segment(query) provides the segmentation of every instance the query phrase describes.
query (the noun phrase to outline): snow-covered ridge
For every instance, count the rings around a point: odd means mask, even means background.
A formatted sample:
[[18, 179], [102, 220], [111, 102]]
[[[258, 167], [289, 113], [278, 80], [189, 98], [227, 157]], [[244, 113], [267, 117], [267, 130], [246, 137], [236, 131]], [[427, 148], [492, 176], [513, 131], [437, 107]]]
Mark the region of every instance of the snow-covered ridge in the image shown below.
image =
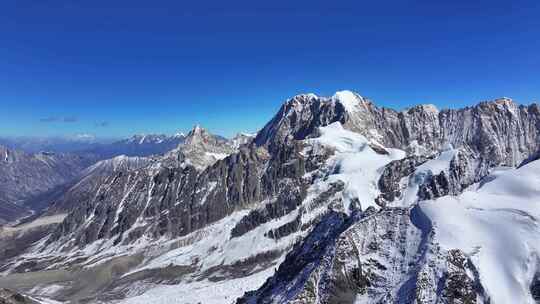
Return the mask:
[[110, 159], [100, 161], [93, 165], [83, 171], [83, 176], [97, 171], [108, 172], [108, 173], [117, 171], [122, 170], [133, 170], [138, 169], [144, 167], [148, 165], [152, 162], [152, 158], [133, 156], [135, 157], [129, 157], [125, 155], [121, 155]]
[[116, 142], [117, 144], [122, 143], [128, 144], [126, 143], [142, 145], [160, 144], [166, 142], [175, 141], [179, 139], [183, 139], [185, 136], [181, 133], [177, 133], [171, 136], [163, 134], [137, 134], [130, 137], [126, 139]]
[[510, 169], [487, 178], [488, 182], [477, 189], [473, 188], [456, 197], [448, 196], [420, 203], [420, 207], [433, 223], [436, 241], [446, 250], [459, 249], [470, 257], [478, 270], [481, 282], [493, 303], [534, 303], [529, 290], [540, 264], [540, 243], [538, 239], [540, 232], [538, 221], [540, 217], [540, 161], [534, 161], [518, 169]]

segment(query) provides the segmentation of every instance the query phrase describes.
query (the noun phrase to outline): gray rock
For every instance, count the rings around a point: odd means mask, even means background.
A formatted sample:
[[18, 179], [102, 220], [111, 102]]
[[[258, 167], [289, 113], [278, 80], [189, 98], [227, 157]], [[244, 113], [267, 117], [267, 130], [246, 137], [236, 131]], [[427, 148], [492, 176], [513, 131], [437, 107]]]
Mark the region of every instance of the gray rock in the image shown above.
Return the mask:
[[20, 151], [8, 149], [4, 147], [0, 146], [0, 206], [5, 212], [0, 213], [0, 220], [10, 221], [29, 213], [29, 208], [24, 206], [24, 202], [33, 198], [58, 186], [68, 182], [76, 178], [81, 171], [92, 163], [94, 159], [89, 159], [79, 156], [71, 154], [41, 153], [31, 154]]

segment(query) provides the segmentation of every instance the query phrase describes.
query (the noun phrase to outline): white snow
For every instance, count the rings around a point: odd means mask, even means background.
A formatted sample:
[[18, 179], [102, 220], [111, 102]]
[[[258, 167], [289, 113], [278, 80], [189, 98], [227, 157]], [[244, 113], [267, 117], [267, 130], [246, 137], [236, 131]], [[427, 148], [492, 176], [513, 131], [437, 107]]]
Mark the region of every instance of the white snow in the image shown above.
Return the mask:
[[352, 199], [357, 198], [360, 200], [362, 211], [371, 206], [378, 208], [374, 201], [379, 194], [377, 183], [383, 167], [390, 162], [405, 157], [405, 152], [397, 149], [387, 149], [389, 155], [377, 154], [369, 145], [369, 141], [362, 135], [344, 129], [338, 121], [320, 129], [321, 136], [310, 141], [336, 149], [336, 154], [329, 160], [330, 174], [323, 182], [328, 184], [339, 180], [345, 182], [344, 199], [344, 208], [348, 213], [350, 203]]
[[[283, 259], [285, 254], [303, 232], [297, 232], [277, 240], [271, 239], [265, 236], [266, 232], [293, 220], [298, 214], [297, 210], [279, 219], [270, 221], [239, 237], [231, 238], [231, 231], [236, 225], [249, 211], [244, 209], [207, 227], [192, 233], [184, 237], [166, 242], [157, 242], [155, 246], [149, 243], [144, 245], [148, 248], [153, 248], [154, 254], [147, 252], [147, 262], [139, 267], [124, 275], [126, 276], [142, 270], [166, 267], [172, 265], [190, 265], [197, 264], [198, 270], [180, 283], [176, 285], [161, 285], [142, 287], [142, 290], [147, 289], [144, 294], [126, 299], [120, 303], [132, 304], [141, 303], [163, 304], [174, 303], [232, 303], [247, 291], [256, 289], [262, 285], [266, 279], [273, 274], [275, 267], [268, 267], [245, 277], [217, 282], [212, 282], [206, 279], [199, 280], [197, 276], [207, 270], [220, 265], [230, 265], [271, 250], [282, 250], [282, 257], [278, 259], [278, 263]], [[176, 249], [171, 249], [171, 244], [175, 244]], [[267, 201], [259, 204], [264, 205]]]
[[439, 112], [438, 108], [435, 105], [431, 104], [421, 104], [423, 105], [419, 105], [425, 110], [423, 111], [429, 112], [434, 114], [438, 114]]
[[206, 155], [210, 156], [216, 159], [216, 160], [220, 160], [225, 158], [230, 154], [222, 153], [206, 152]]
[[456, 197], [448, 196], [432, 201], [421, 202], [420, 207], [433, 223], [436, 239], [444, 249], [459, 248], [470, 256], [478, 269], [481, 281], [494, 304], [503, 303], [535, 303], [528, 290], [534, 274], [539, 264], [540, 246], [538, 239], [540, 228], [538, 222], [540, 215], [540, 161], [535, 161], [519, 169], [498, 171], [496, 175], [488, 177], [495, 179], [476, 189], [467, 191]]
[[430, 160], [423, 164], [419, 166], [416, 170], [416, 174], [421, 173], [425, 173], [433, 175], [437, 175], [444, 171], [447, 171], [453, 158], [457, 155], [458, 151], [457, 149], [450, 149], [442, 152], [439, 156], [432, 160]]
[[342, 104], [346, 110], [347, 111], [351, 113], [358, 111], [358, 106], [363, 100], [363, 98], [353, 92], [346, 90], [342, 90], [344, 91], [339, 91], [335, 93], [332, 97], [332, 100], [334, 100]]
[[230, 304], [235, 303], [237, 298], [241, 296], [247, 291], [254, 290], [260, 287], [268, 277], [273, 274], [274, 269], [270, 268], [256, 273], [250, 276], [218, 282], [210, 282], [206, 280], [183, 283], [179, 285], [161, 285], [152, 289], [141, 295], [127, 299], [121, 302], [123, 304], [144, 304], [151, 303], [156, 304], [160, 303], [167, 304], [193, 304], [197, 303], [212, 304]]
[[428, 149], [420, 144], [419, 144], [417, 140], [412, 140], [414, 141], [411, 141], [407, 149], [411, 154], [420, 156], [421, 155], [427, 155], [428, 153]]

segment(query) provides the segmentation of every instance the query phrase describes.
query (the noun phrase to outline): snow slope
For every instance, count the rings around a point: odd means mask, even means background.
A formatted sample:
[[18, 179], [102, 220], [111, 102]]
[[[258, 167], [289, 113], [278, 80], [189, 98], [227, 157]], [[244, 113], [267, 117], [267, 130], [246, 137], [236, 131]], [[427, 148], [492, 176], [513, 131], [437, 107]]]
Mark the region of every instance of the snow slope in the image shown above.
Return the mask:
[[420, 202], [420, 207], [431, 220], [435, 231], [435, 238], [445, 250], [458, 248], [470, 256], [479, 272], [480, 279], [493, 304], [504, 303], [535, 303], [531, 296], [529, 288], [539, 264], [540, 248], [538, 219], [540, 215], [540, 161], [536, 161], [518, 169], [505, 170], [489, 177], [490, 181], [475, 190], [466, 191], [457, 197], [447, 196], [431, 201]]
[[375, 199], [379, 194], [377, 184], [383, 167], [390, 162], [405, 157], [405, 152], [397, 149], [387, 149], [388, 154], [381, 154], [374, 151], [369, 145], [369, 141], [363, 136], [357, 133], [345, 130], [339, 122], [335, 122], [325, 127], [319, 128], [321, 136], [311, 140], [315, 143], [335, 149], [335, 155], [329, 160], [328, 164], [331, 173], [324, 181], [324, 183], [332, 183], [337, 181], [341, 181], [345, 183], [344, 197], [344, 210], [349, 212], [351, 200], [358, 198], [360, 202], [361, 209], [364, 210], [371, 206], [376, 208]]

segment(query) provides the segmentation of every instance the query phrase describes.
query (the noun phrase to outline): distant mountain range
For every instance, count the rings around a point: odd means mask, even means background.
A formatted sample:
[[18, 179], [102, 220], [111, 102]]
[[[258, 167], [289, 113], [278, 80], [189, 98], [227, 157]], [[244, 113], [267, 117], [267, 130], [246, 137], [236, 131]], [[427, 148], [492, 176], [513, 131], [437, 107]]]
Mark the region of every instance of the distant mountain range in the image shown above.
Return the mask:
[[165, 135], [135, 135], [129, 138], [106, 144], [98, 144], [83, 150], [76, 151], [79, 153], [89, 153], [97, 155], [102, 159], [106, 159], [120, 155], [133, 156], [148, 156], [156, 154], [162, 154], [175, 148], [185, 140], [185, 134], [179, 133], [171, 136]]
[[25, 205], [25, 201], [40, 195], [75, 178], [84, 169], [93, 163], [95, 159], [72, 154], [63, 154], [47, 152], [33, 153], [29, 153], [0, 146], [0, 208], [4, 209], [0, 214], [0, 221], [9, 221], [28, 214], [32, 211]]
[[86, 153], [94, 153], [103, 159], [112, 157], [123, 154], [130, 156], [145, 156], [153, 154], [161, 154], [173, 149], [179, 144], [183, 142], [185, 136], [181, 132], [173, 135], [159, 135], [155, 134], [143, 135], [135, 135], [129, 138], [118, 140], [109, 139], [103, 140], [99, 140], [90, 135], [82, 135], [70, 137], [20, 137], [0, 138], [0, 145], [13, 149], [20, 150], [30, 153], [46, 152], [65, 153], [75, 153], [79, 154]]

